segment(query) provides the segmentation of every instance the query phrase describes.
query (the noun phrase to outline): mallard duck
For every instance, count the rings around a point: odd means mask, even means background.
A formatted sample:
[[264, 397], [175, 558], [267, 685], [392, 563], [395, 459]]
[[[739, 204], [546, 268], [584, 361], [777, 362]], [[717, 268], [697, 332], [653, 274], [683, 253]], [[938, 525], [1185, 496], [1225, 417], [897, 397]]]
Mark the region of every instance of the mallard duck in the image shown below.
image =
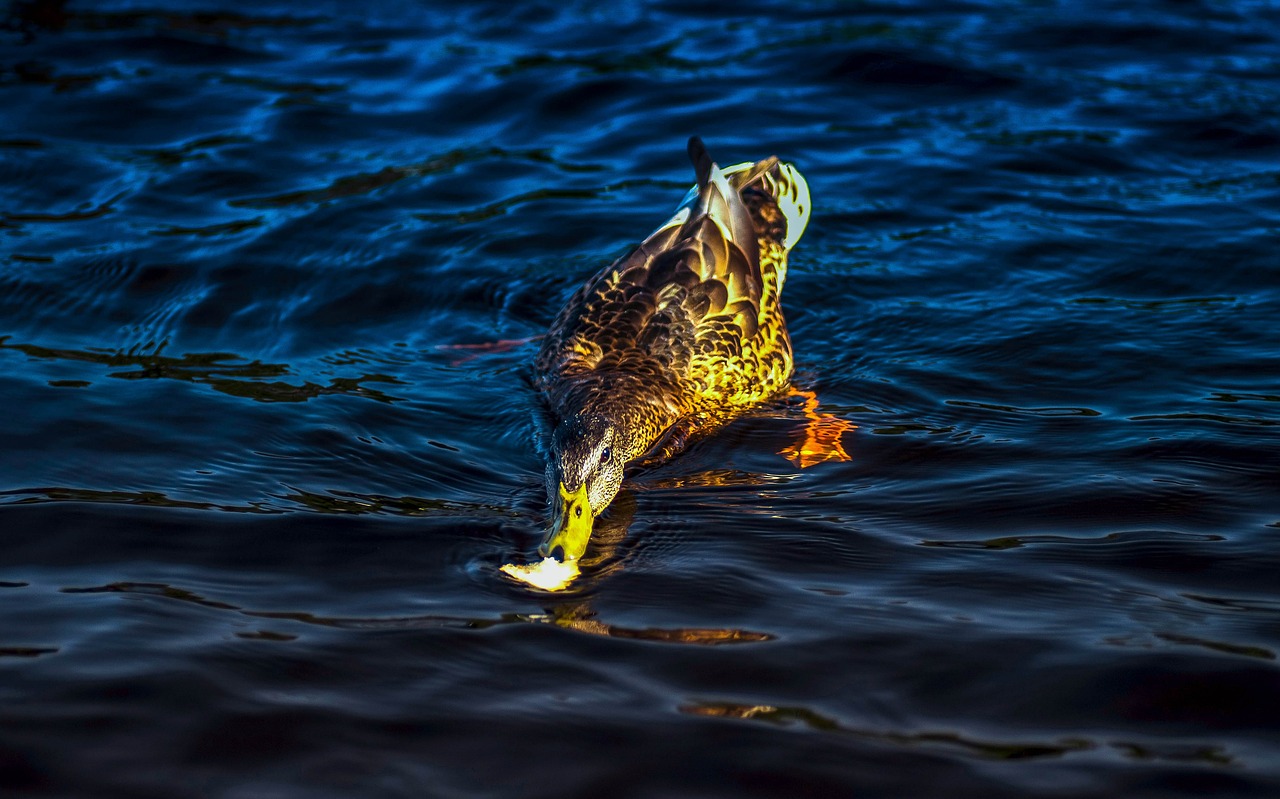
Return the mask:
[[804, 232], [811, 208], [807, 183], [794, 167], [773, 157], [720, 169], [712, 160], [701, 140], [694, 136], [687, 146], [698, 179], [672, 216], [632, 250], [588, 280], [559, 312], [542, 344], [535, 366], [535, 382], [546, 400], [554, 427], [550, 438], [546, 481], [552, 524], [538, 552], [566, 563], [577, 560], [587, 548], [594, 520], [616, 497], [629, 462], [678, 451], [690, 437], [786, 390], [793, 371], [792, 348], [780, 304], [789, 253]]

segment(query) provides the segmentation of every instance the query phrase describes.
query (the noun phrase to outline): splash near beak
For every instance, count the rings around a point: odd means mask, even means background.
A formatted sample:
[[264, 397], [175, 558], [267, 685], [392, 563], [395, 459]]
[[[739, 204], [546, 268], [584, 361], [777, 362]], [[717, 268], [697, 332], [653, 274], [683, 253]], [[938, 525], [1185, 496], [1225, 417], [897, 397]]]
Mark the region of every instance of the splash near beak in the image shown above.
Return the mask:
[[550, 532], [537, 551], [544, 557], [556, 557], [566, 563], [576, 561], [585, 552], [592, 530], [594, 516], [588, 497], [585, 483], [575, 492], [569, 492], [562, 481], [559, 486], [559, 513]]

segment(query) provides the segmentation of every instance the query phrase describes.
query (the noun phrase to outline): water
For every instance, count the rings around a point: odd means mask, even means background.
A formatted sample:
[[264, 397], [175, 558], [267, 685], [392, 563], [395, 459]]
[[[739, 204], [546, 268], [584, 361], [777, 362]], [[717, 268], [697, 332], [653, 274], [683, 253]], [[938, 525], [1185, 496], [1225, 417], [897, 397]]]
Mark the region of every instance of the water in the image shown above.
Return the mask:
[[[692, 796], [1274, 796], [1280, 794], [1280, 528], [1277, 226], [1280, 222], [1280, 15], [1270, 3], [691, 3], [251, 4], [18, 2], [9, 6], [0, 53], [0, 781], [6, 795], [155, 797]], [[500, 577], [500, 563], [530, 557], [545, 523], [531, 343], [576, 285], [664, 219], [692, 180], [683, 142], [696, 132], [723, 164], [778, 154], [806, 174], [816, 207], [784, 293], [802, 385], [856, 429], [844, 437], [852, 459], [799, 470], [781, 455], [806, 423], [796, 402], [767, 407], [632, 483], [601, 527], [599, 561], [567, 595], [537, 594]]]

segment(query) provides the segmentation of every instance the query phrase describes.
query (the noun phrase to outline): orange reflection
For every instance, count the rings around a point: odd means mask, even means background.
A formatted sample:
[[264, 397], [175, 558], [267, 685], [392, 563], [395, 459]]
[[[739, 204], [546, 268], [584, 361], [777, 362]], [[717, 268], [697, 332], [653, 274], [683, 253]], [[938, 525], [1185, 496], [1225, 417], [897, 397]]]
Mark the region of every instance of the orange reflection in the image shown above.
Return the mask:
[[587, 634], [617, 638], [679, 644], [708, 645], [712, 646], [759, 642], [773, 640], [774, 636], [768, 633], [731, 628], [638, 628], [615, 625], [599, 619], [587, 596], [577, 595], [613, 572], [623, 568], [624, 558], [619, 549], [635, 516], [637, 505], [634, 493], [625, 489], [620, 492], [607, 513], [597, 518], [588, 549], [579, 562], [581, 573], [578, 578], [562, 587], [567, 593], [559, 604], [544, 607], [544, 614], [521, 617], [524, 621], [545, 623]]
[[595, 618], [595, 613], [586, 602], [558, 605], [549, 611], [550, 621], [558, 626], [589, 634], [618, 638], [672, 643], [706, 645], [717, 645], [760, 642], [773, 640], [774, 636], [766, 633], [729, 628], [629, 628], [602, 622]]
[[808, 421], [805, 428], [805, 437], [803, 441], [783, 449], [780, 453], [798, 467], [803, 469], [828, 461], [850, 461], [851, 457], [844, 448], [842, 438], [845, 433], [857, 427], [852, 423], [830, 414], [818, 413], [818, 399], [814, 392], [792, 388], [787, 397], [801, 397], [805, 399], [803, 411]]
[[455, 367], [487, 355], [508, 352], [544, 337], [542, 335], [518, 339], [502, 339], [490, 342], [436, 345], [439, 350], [469, 350], [472, 354], [451, 361], [450, 366]]

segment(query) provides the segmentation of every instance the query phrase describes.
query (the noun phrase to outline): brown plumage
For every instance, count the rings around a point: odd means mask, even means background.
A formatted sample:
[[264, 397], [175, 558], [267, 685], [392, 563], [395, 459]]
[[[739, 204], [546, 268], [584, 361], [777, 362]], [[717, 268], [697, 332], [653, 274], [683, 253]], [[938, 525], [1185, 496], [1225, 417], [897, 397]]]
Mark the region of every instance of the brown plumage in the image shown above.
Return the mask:
[[[698, 182], [674, 216], [633, 250], [588, 280], [570, 299], [551, 326], [536, 361], [535, 376], [555, 423], [546, 478], [555, 524], [542, 548], [545, 555], [561, 548], [565, 559], [576, 559], [585, 548], [592, 517], [604, 509], [617, 493], [627, 462], [678, 449], [691, 434], [772, 397], [787, 387], [792, 369], [792, 350], [780, 304], [788, 253], [803, 231], [809, 212], [808, 186], [795, 168], [772, 158], [719, 170], [698, 138], [688, 143]], [[578, 528], [566, 534], [571, 521]]]

